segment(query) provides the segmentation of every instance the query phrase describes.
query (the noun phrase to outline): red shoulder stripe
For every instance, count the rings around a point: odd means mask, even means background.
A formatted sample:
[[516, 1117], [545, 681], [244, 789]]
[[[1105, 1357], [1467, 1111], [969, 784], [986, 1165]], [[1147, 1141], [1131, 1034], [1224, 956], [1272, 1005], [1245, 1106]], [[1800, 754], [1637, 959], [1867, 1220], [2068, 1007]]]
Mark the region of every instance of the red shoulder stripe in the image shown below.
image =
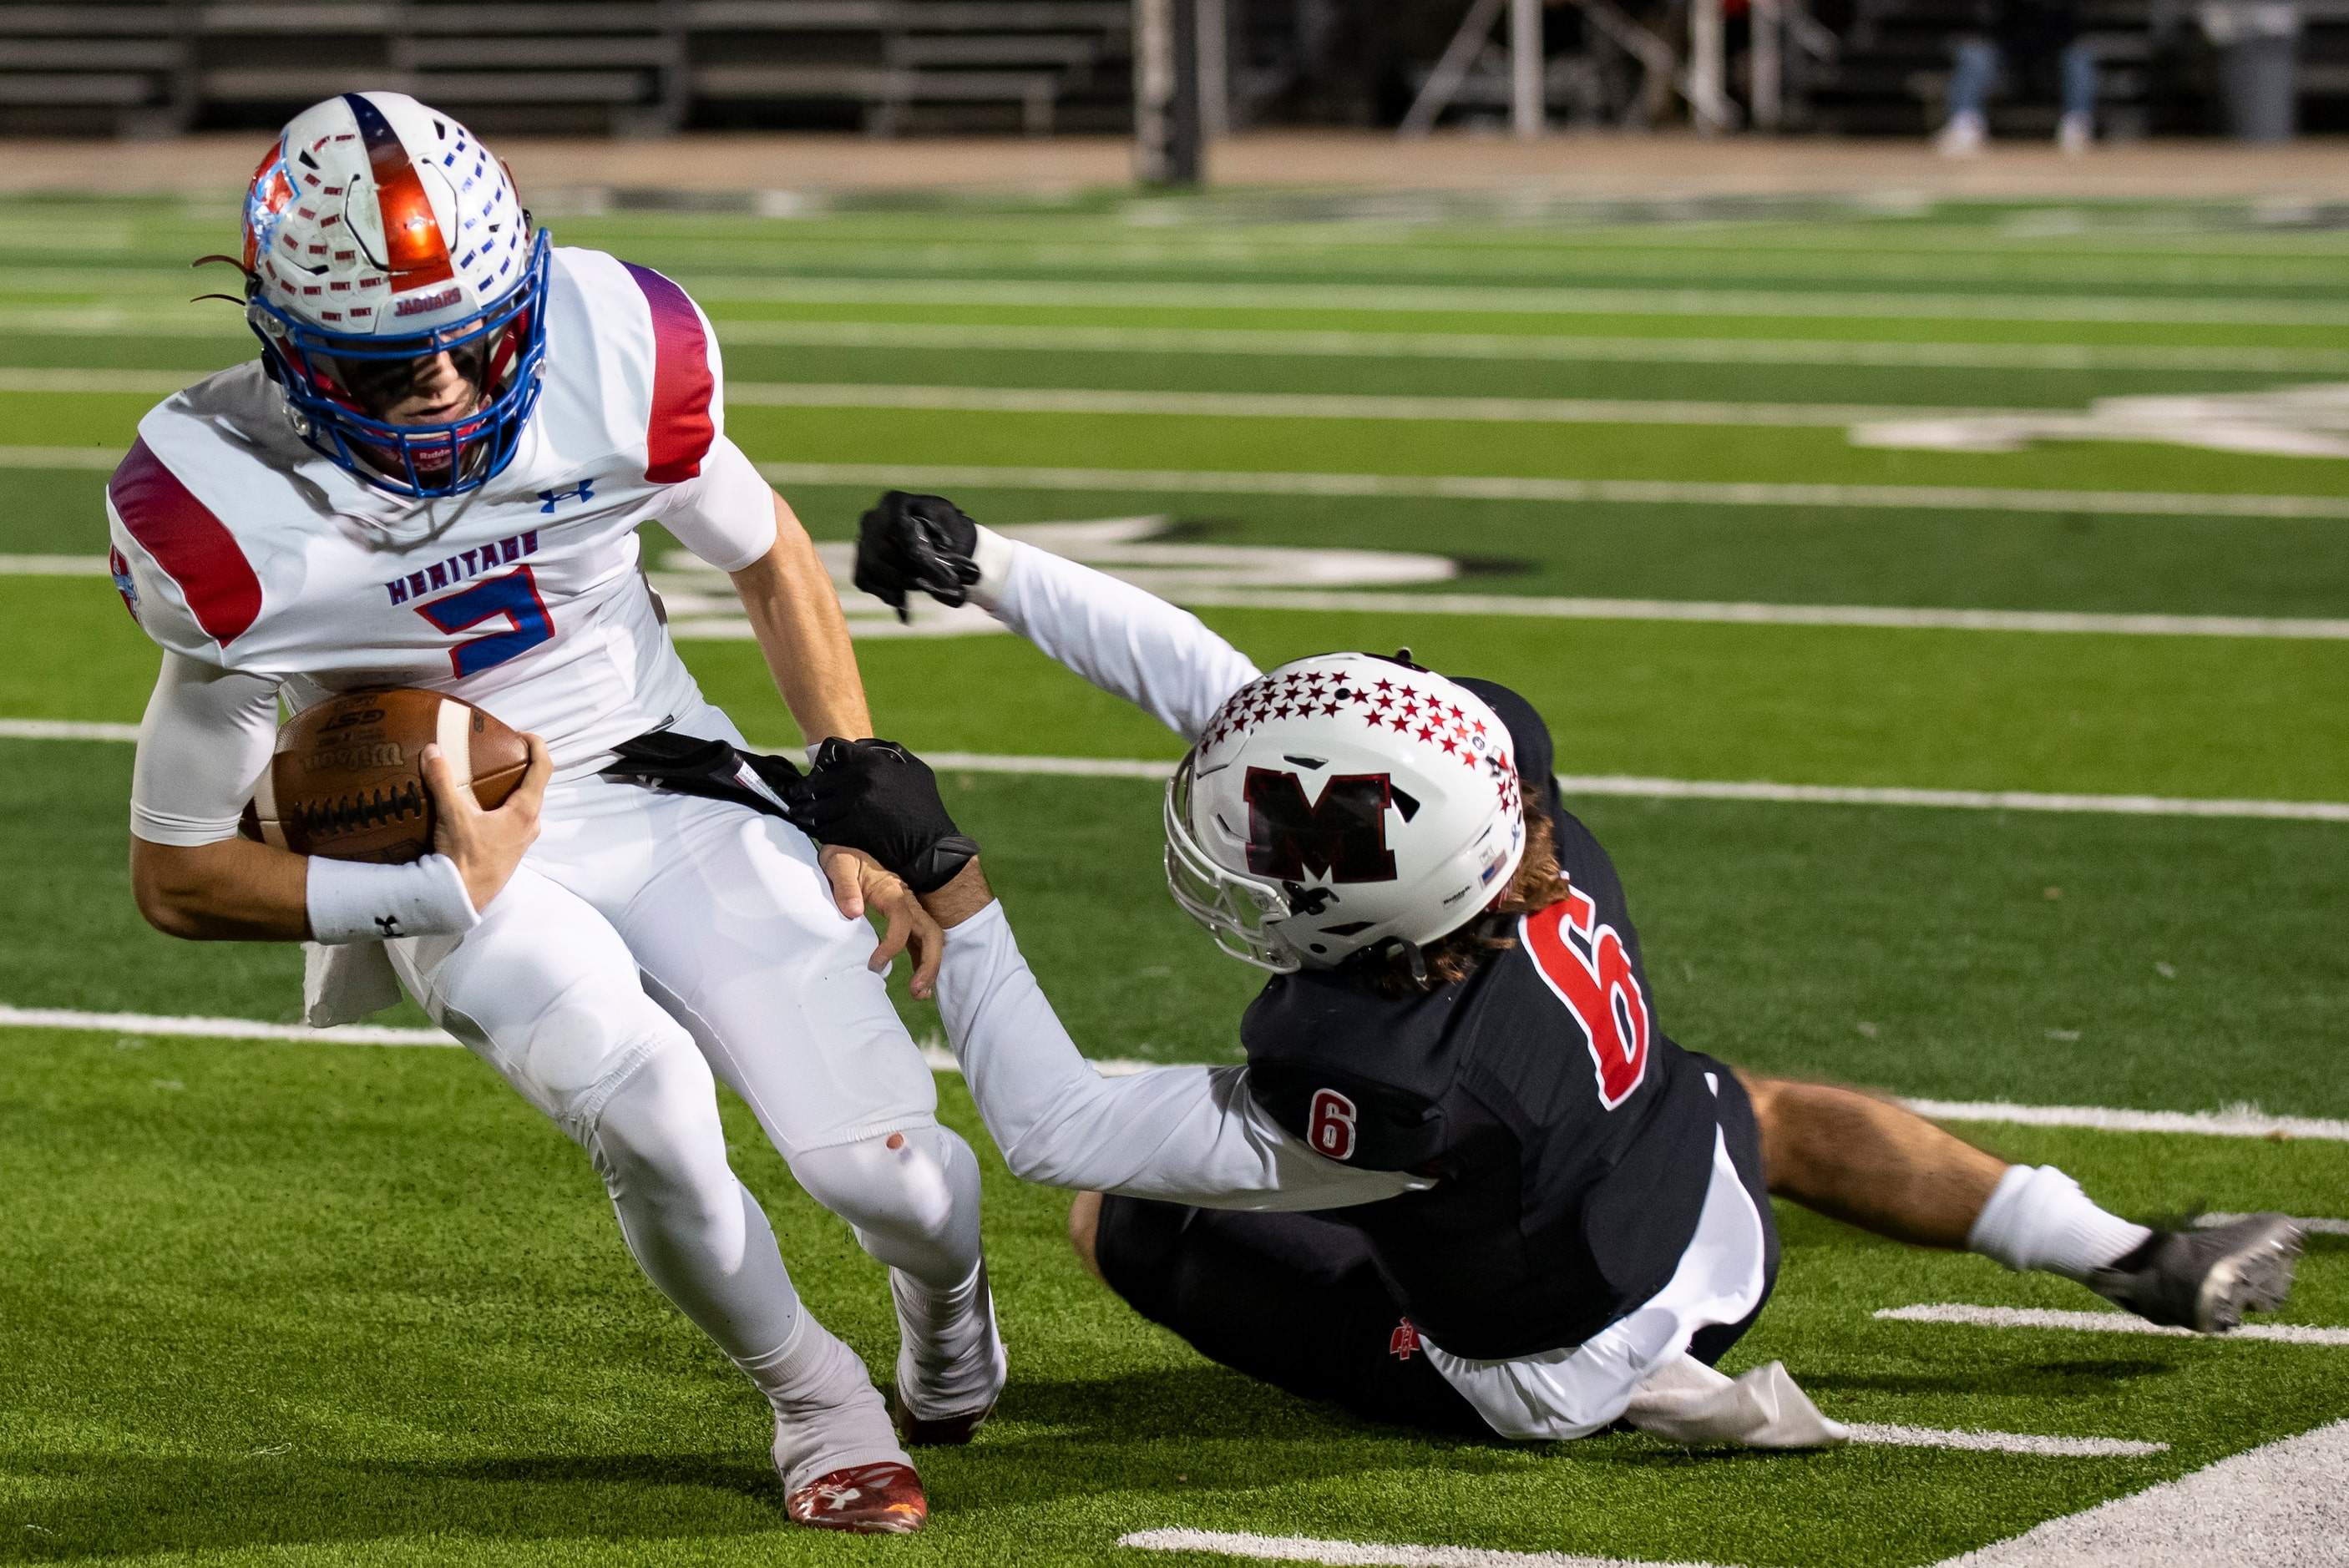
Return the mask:
[[654, 389], [647, 430], [647, 481], [667, 484], [695, 477], [717, 434], [710, 412], [715, 383], [709, 366], [709, 346], [699, 315], [682, 289], [653, 270], [623, 263], [648, 302], [656, 343]]
[[256, 575], [230, 531], [152, 452], [143, 439], [137, 440], [109, 482], [109, 496], [129, 531], [180, 588], [201, 629], [223, 647], [249, 629], [260, 614], [263, 594]]

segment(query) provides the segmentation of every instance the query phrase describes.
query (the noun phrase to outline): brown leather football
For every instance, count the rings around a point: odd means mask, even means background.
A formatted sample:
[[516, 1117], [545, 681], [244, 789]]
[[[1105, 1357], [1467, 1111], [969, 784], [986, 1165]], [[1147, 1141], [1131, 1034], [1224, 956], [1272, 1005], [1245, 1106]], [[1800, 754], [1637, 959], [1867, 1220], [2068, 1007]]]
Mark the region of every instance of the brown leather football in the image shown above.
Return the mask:
[[484, 711], [441, 693], [409, 687], [353, 691], [314, 705], [280, 727], [272, 761], [245, 811], [247, 835], [295, 852], [341, 860], [388, 863], [410, 862], [430, 851], [435, 812], [419, 758], [425, 746], [437, 742], [484, 810], [495, 810], [513, 792], [528, 766], [527, 748], [522, 735]]

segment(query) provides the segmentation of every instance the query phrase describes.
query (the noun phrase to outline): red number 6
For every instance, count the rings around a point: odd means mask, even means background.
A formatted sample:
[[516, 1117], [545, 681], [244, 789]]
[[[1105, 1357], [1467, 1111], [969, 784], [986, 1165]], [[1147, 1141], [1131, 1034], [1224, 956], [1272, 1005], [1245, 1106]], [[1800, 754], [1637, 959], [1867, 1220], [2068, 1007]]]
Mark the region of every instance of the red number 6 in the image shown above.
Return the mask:
[[1643, 1082], [1649, 1044], [1650, 1016], [1641, 990], [1619, 937], [1610, 925], [1595, 925], [1594, 902], [1577, 889], [1565, 899], [1523, 919], [1523, 937], [1541, 975], [1580, 1026], [1594, 1061], [1601, 1106], [1611, 1112]]
[[1353, 1102], [1340, 1092], [1326, 1088], [1315, 1091], [1310, 1103], [1307, 1142], [1316, 1152], [1336, 1161], [1346, 1161], [1356, 1147], [1357, 1109]]

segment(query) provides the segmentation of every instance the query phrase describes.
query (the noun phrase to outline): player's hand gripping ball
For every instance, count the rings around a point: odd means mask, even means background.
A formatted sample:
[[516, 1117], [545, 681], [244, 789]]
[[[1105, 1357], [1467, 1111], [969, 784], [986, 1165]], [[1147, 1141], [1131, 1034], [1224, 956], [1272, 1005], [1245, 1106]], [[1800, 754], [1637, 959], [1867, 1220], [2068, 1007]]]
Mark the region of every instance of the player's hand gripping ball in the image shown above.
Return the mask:
[[412, 862], [431, 851], [436, 811], [420, 756], [427, 745], [439, 744], [460, 785], [469, 783], [482, 810], [497, 810], [520, 784], [529, 763], [524, 737], [486, 712], [440, 692], [400, 688], [357, 691], [313, 705], [280, 728], [270, 767], [262, 776], [243, 822], [245, 835], [300, 853], [341, 860], [388, 863]]

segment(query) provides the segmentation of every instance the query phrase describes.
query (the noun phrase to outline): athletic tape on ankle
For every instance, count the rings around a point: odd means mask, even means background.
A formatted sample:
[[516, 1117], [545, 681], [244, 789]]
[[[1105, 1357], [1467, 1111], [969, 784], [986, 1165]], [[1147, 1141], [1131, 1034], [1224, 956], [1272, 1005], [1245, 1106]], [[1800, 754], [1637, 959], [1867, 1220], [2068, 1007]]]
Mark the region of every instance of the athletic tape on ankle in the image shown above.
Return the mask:
[[437, 853], [406, 865], [384, 865], [309, 857], [305, 897], [314, 941], [328, 945], [404, 937], [458, 934], [471, 929], [480, 919], [454, 861]]

